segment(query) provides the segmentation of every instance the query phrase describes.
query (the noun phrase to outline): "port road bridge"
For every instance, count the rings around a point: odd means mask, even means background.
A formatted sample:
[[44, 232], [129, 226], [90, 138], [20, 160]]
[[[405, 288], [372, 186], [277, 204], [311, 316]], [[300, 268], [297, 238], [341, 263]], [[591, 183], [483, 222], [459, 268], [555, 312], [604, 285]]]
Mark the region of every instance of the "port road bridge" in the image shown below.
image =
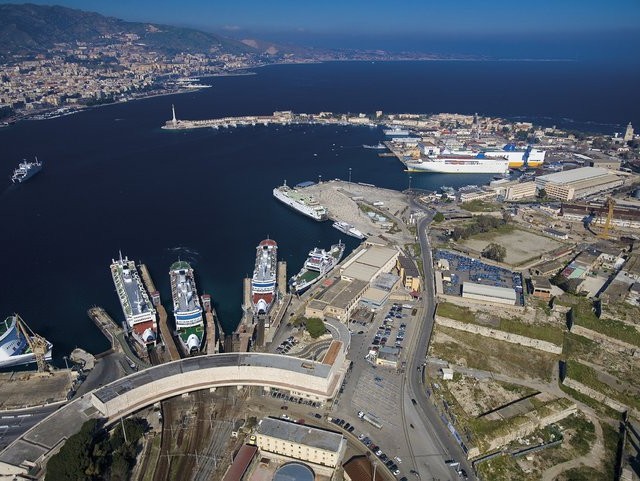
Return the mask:
[[345, 348], [343, 347], [332, 365], [284, 355], [257, 353], [227, 353], [193, 357], [156, 366], [132, 374], [86, 394], [53, 413], [12, 443], [0, 453], [0, 477], [24, 474], [35, 465], [44, 465], [48, 459], [70, 436], [79, 431], [84, 422], [93, 418], [103, 418], [110, 424], [129, 414], [168, 398], [198, 390], [229, 386], [257, 386], [287, 390], [314, 400], [325, 401], [334, 397], [344, 377], [347, 365]]

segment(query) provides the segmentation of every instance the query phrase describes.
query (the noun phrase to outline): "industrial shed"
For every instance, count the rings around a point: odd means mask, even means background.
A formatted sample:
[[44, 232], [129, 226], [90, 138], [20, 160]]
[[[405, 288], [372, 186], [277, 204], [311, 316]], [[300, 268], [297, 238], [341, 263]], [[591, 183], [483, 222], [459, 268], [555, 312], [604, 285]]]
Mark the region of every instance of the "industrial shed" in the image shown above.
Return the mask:
[[502, 304], [515, 305], [517, 300], [517, 296], [515, 290], [511, 288], [499, 287], [480, 284], [469, 282], [463, 282], [462, 297], [485, 302]]

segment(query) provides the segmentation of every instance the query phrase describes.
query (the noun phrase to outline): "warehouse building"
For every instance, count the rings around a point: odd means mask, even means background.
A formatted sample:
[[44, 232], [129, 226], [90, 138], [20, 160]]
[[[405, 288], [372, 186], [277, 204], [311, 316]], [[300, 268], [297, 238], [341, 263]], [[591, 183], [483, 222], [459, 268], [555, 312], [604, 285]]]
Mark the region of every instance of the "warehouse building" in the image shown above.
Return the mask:
[[535, 182], [530, 181], [528, 182], [521, 182], [507, 187], [504, 198], [505, 198], [505, 201], [514, 201], [527, 198], [531, 198], [535, 197], [537, 192], [537, 188]]
[[362, 296], [368, 287], [370, 283], [360, 280], [354, 280], [352, 281], [341, 279], [321, 291], [319, 295], [308, 303], [305, 309], [305, 316], [309, 318], [314, 317], [322, 319], [329, 317], [337, 319], [343, 322], [347, 322], [351, 314], [356, 308]]
[[345, 438], [339, 433], [279, 419], [269, 417], [261, 420], [251, 441], [255, 443], [261, 451], [267, 452], [323, 466], [334, 468], [340, 463], [347, 446]]
[[390, 272], [395, 265], [399, 252], [395, 249], [387, 247], [377, 246], [372, 246], [361, 251], [351, 259], [345, 262], [340, 268], [340, 274], [343, 280], [360, 280], [369, 283], [383, 272]]
[[462, 288], [462, 297], [465, 298], [483, 302], [496, 303], [512, 305], [516, 305], [517, 297], [515, 290], [511, 288], [499, 287], [480, 284], [469, 282], [464, 282]]
[[536, 177], [536, 187], [540, 190], [544, 189], [547, 196], [564, 201], [579, 199], [595, 194], [613, 189], [623, 185], [623, 180], [618, 176], [606, 169], [595, 167], [584, 167], [575, 169]]

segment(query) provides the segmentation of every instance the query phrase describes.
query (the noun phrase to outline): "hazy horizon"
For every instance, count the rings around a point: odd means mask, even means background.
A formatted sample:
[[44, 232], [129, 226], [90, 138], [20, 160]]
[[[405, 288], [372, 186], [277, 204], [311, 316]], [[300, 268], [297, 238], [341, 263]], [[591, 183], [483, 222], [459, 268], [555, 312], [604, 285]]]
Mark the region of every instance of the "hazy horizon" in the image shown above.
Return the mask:
[[[318, 4], [280, 0], [268, 3], [255, 0], [236, 2], [221, 0], [214, 3], [204, 0], [164, 1], [140, 0], [133, 3], [122, 0], [114, 0], [106, 4], [98, 0], [60, 0], [56, 2], [35, 0], [35, 4], [67, 6], [132, 21], [162, 23], [199, 29], [238, 39], [252, 38], [270, 42], [320, 48], [385, 50], [392, 52], [415, 52], [440, 55], [525, 59], [592, 59], [635, 66], [640, 64], [637, 53], [640, 48], [640, 2], [633, 0], [589, 1], [568, 0], [564, 2], [545, 0], [524, 2], [459, 0], [454, 3], [444, 2], [407, 0], [400, 5], [386, 0], [340, 2], [331, 0]], [[25, 3], [1, 0], [0, 3]]]

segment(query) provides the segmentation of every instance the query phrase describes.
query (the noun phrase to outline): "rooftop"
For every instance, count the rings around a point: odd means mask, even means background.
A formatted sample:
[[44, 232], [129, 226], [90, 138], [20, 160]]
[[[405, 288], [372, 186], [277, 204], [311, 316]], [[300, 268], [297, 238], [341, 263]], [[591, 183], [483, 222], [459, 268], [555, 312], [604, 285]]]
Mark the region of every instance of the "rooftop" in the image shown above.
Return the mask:
[[539, 176], [538, 179], [548, 182], [559, 183], [570, 183], [577, 182], [597, 177], [600, 177], [610, 175], [610, 173], [607, 169], [595, 167], [583, 167], [575, 169]]
[[342, 435], [336, 432], [321, 429], [297, 423], [268, 417], [263, 419], [258, 426], [256, 432], [258, 434], [297, 443], [332, 452], [339, 452], [344, 439]]
[[463, 282], [463, 293], [487, 296], [516, 301], [516, 294], [514, 289], [510, 288], [501, 287], [479, 284], [471, 282]]

